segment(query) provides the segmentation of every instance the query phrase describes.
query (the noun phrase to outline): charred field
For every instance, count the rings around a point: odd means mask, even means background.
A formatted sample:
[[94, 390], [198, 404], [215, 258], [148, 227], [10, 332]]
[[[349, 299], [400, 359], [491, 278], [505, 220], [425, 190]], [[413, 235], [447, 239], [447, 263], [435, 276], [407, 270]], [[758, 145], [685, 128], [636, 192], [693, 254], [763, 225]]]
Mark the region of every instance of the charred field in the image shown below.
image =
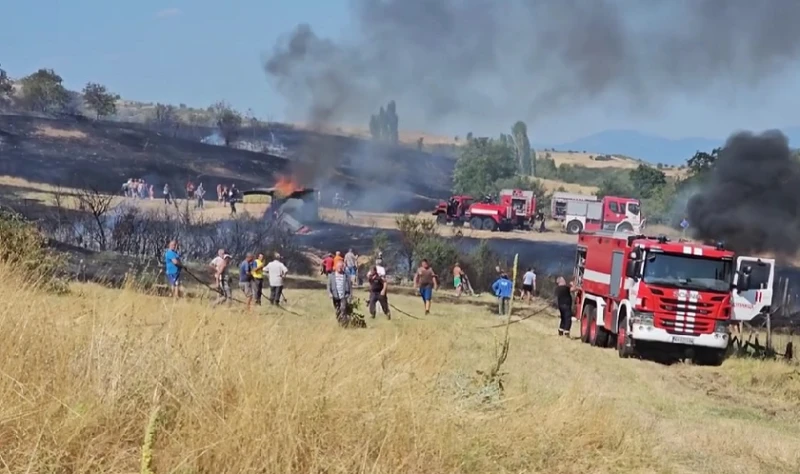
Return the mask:
[[[353, 209], [381, 212], [415, 212], [432, 207], [435, 202], [448, 196], [454, 161], [450, 158], [400, 147], [377, 147], [364, 140], [294, 129], [288, 126], [276, 125], [272, 133], [288, 146], [298, 151], [286, 158], [268, 154], [201, 143], [197, 140], [174, 137], [172, 131], [155, 131], [138, 124], [87, 120], [73, 117], [49, 118], [24, 115], [0, 115], [0, 174], [45, 184], [68, 187], [91, 187], [115, 195], [128, 178], [143, 178], [160, 190], [165, 182], [180, 190], [187, 180], [202, 181], [207, 190], [219, 184], [234, 184], [241, 189], [269, 186], [282, 174], [293, 173], [297, 163], [307, 162], [309, 153], [303, 151], [302, 143], [315, 142], [320, 147], [312, 152], [315, 163], [302, 165], [328, 168], [325, 178], [314, 178], [302, 184], [325, 191], [345, 193]], [[198, 132], [211, 134], [210, 128]]]

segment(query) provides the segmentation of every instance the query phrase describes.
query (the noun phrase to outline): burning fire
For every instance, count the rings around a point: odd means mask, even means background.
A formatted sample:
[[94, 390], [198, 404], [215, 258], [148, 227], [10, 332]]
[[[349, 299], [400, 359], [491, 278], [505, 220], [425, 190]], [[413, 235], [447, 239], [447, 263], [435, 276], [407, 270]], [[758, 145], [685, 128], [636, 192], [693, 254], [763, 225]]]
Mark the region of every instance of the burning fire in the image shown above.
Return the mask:
[[304, 189], [304, 187], [300, 186], [298, 182], [294, 180], [294, 178], [287, 176], [279, 175], [278, 179], [274, 186], [276, 193], [282, 196], [288, 196], [297, 191], [300, 191]]

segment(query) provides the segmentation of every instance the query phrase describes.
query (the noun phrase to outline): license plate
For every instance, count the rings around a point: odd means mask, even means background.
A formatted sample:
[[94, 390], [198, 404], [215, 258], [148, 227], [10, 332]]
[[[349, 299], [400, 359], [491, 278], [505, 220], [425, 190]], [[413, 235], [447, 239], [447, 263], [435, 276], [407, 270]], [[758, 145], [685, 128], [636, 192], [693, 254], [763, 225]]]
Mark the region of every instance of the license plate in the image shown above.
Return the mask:
[[687, 337], [676, 336], [672, 337], [672, 342], [675, 343], [682, 344], [693, 345], [694, 341], [694, 339], [690, 337]]

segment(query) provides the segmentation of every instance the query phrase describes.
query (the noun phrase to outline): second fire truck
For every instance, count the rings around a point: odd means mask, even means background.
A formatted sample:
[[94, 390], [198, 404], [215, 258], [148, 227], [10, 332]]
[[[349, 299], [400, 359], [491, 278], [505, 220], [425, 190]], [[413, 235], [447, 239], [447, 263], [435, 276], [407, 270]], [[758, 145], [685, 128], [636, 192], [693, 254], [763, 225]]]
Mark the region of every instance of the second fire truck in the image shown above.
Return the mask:
[[721, 245], [707, 245], [684, 241], [671, 241], [664, 236], [656, 237], [602, 231], [579, 235], [574, 272], [576, 290], [576, 316], [580, 323], [581, 340], [594, 346], [615, 347], [622, 358], [640, 355], [688, 359], [700, 365], [720, 365], [725, 357], [730, 338], [729, 327], [731, 322], [747, 321], [770, 310], [775, 262], [771, 259], [736, 255]]

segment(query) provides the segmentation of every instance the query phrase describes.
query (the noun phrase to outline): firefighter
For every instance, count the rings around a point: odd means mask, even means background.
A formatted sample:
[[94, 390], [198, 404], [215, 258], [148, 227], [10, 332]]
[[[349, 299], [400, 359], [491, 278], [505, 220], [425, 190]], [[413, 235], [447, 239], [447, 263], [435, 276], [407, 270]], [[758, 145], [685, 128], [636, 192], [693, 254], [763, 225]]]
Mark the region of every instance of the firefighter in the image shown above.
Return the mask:
[[572, 283], [568, 284], [564, 277], [558, 277], [555, 292], [556, 303], [560, 314], [560, 323], [558, 332], [559, 336], [564, 336], [569, 337], [570, 333], [573, 314], [572, 313], [572, 297], [576, 289]]

